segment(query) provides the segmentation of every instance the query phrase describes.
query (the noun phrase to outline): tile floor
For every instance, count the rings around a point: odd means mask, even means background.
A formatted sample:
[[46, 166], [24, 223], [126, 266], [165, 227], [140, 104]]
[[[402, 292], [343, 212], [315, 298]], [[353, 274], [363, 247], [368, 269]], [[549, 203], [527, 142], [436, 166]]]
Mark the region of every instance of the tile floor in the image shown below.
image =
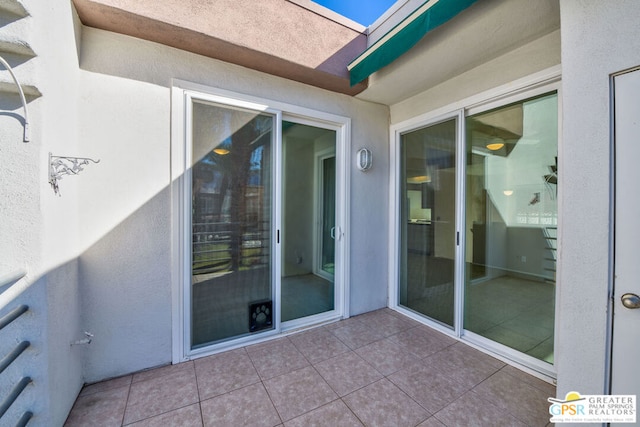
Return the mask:
[[383, 309], [311, 330], [184, 363], [162, 367], [87, 386], [81, 391], [65, 426], [394, 426], [547, 426], [549, 419], [547, 397], [555, 396], [555, 387], [388, 309]]

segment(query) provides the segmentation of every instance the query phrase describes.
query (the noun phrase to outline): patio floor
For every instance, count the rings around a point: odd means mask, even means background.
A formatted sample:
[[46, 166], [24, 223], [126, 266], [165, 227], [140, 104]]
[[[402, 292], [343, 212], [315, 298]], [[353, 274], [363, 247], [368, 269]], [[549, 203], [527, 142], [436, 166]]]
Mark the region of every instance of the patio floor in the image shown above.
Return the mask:
[[389, 309], [382, 309], [318, 328], [188, 362], [154, 369], [87, 386], [81, 391], [65, 426], [347, 426], [548, 426], [549, 420], [547, 397], [555, 397], [555, 387]]

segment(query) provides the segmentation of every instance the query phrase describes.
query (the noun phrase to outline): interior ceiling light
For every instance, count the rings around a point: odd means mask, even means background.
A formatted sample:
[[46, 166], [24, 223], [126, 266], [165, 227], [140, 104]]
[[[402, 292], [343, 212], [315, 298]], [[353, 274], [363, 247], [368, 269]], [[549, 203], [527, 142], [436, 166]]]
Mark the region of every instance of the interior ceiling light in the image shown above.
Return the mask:
[[506, 196], [511, 196], [513, 194], [513, 190], [504, 190], [503, 193]]
[[417, 184], [432, 182], [430, 176], [426, 175], [420, 175], [422, 176], [417, 176], [408, 178], [407, 181], [408, 183]]
[[220, 155], [226, 155], [230, 153], [231, 152], [227, 149], [219, 147], [214, 149], [213, 152]]
[[502, 142], [493, 142], [486, 145], [486, 148], [492, 151], [496, 151], [504, 147], [505, 144]]

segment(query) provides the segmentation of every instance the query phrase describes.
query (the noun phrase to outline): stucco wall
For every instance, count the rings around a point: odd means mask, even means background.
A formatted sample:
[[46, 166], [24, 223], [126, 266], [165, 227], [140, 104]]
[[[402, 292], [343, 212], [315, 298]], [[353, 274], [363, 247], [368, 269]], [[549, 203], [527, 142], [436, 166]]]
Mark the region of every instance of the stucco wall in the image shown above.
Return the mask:
[[395, 124], [422, 114], [431, 112], [477, 94], [512, 82], [553, 66], [560, 64], [560, 31], [555, 31], [474, 68], [428, 90], [417, 94], [405, 100], [391, 105], [391, 122]]
[[29, 45], [35, 53], [34, 57], [4, 51], [0, 54], [8, 60], [21, 83], [37, 88], [41, 96], [27, 96], [32, 141], [22, 142], [22, 126], [23, 112], [18, 96], [4, 92], [0, 96], [0, 150], [5, 163], [0, 170], [0, 237], [0, 275], [23, 267], [28, 274], [22, 283], [29, 285], [28, 289], [0, 314], [20, 303], [28, 304], [30, 310], [7, 329], [1, 332], [2, 352], [23, 339], [31, 340], [31, 345], [2, 376], [2, 397], [22, 375], [30, 375], [33, 380], [2, 420], [9, 425], [15, 422], [23, 411], [30, 410], [35, 414], [29, 425], [39, 426], [62, 425], [82, 385], [83, 348], [71, 347], [71, 342], [81, 338], [76, 257], [78, 252], [77, 237], [78, 208], [77, 179], [69, 177], [60, 184], [64, 197], [55, 196], [48, 182], [48, 154], [71, 156], [82, 155], [76, 151], [76, 105], [77, 93], [76, 78], [78, 66], [73, 10], [69, 2], [48, 2], [25, 0], [23, 4], [28, 13], [25, 17], [2, 16], [3, 39], [14, 39]]
[[611, 3], [592, 0], [563, 0], [561, 4], [563, 91], [563, 111], [562, 138], [559, 170], [563, 180], [560, 213], [563, 226], [560, 230], [561, 255], [558, 339], [558, 397], [571, 390], [586, 394], [605, 393], [606, 374], [607, 294], [609, 278], [610, 190], [610, 134], [611, 130], [609, 84], [610, 74], [632, 67], [640, 65], [640, 27], [637, 19], [640, 14], [640, 3], [633, 0], [616, 0], [614, 8]]
[[93, 381], [170, 362], [171, 356], [171, 229], [170, 144], [183, 142], [170, 140], [170, 87], [173, 78], [261, 97], [349, 117], [352, 121], [352, 154], [365, 145], [374, 152], [374, 168], [365, 174], [354, 168], [351, 172], [351, 250], [351, 315], [386, 306], [387, 286], [387, 253], [388, 147], [388, 107], [369, 103], [146, 41], [85, 27], [82, 39], [78, 133], [82, 152], [102, 160], [80, 183], [81, 214], [80, 223], [82, 254], [79, 259], [84, 325], [95, 334], [94, 342], [87, 349], [87, 380]]

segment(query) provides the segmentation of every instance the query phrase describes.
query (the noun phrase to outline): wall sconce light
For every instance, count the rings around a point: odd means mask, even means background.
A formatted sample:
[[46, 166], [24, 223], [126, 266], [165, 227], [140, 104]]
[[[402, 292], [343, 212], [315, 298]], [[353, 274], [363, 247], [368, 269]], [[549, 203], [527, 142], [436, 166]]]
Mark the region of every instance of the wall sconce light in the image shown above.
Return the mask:
[[372, 165], [372, 153], [369, 149], [365, 148], [361, 148], [357, 153], [357, 159], [356, 157], [357, 166], [359, 170], [364, 172], [370, 169]]
[[49, 181], [56, 195], [60, 195], [58, 181], [65, 175], [77, 175], [84, 169], [83, 166], [90, 164], [90, 162], [98, 164], [101, 160], [94, 160], [90, 158], [76, 157], [53, 156], [50, 152], [49, 154]]

